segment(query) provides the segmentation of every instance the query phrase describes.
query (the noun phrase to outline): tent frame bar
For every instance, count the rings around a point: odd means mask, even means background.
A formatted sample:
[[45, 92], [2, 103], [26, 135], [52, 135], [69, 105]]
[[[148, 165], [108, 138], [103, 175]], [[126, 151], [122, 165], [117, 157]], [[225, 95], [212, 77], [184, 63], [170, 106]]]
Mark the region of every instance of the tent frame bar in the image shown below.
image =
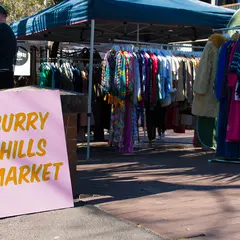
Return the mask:
[[91, 108], [92, 102], [92, 89], [93, 71], [93, 66], [94, 48], [94, 42], [95, 24], [95, 20], [91, 20], [91, 26], [90, 45], [90, 60], [89, 65], [90, 63], [89, 70], [89, 77], [88, 96], [88, 112], [87, 117], [88, 115], [87, 135], [87, 160], [91, 159], [90, 158], [90, 142], [91, 138], [90, 133], [91, 128], [91, 124], [92, 106]]
[[188, 46], [181, 44], [162, 44], [146, 42], [132, 41], [128, 40], [114, 39], [113, 42], [116, 43], [134, 44], [139, 45], [147, 45], [152, 46], [167, 47], [171, 47], [192, 48], [199, 49], [203, 50], [204, 48], [205, 47], [195, 46]]
[[[40, 60], [49, 62], [52, 61], [59, 60], [60, 62], [60, 60], [64, 61], [68, 61], [72, 60], [75, 61], [88, 62], [91, 60], [87, 58], [71, 57], [70, 55], [69, 57], [65, 57], [61, 58], [62, 57], [50, 58], [40, 58]], [[102, 63], [102, 60], [94, 60], [95, 63]]]
[[240, 30], [240, 26], [235, 26], [237, 27], [223, 28], [217, 29], [213, 29], [213, 32], [224, 32], [232, 30]]

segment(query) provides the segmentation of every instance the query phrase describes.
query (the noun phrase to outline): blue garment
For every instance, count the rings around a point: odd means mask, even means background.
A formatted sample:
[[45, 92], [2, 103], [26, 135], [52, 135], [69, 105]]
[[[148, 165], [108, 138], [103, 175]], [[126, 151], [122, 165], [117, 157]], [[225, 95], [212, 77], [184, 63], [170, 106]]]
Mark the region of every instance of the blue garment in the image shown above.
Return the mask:
[[145, 101], [149, 101], [148, 96], [149, 92], [148, 94], [149, 86], [148, 87], [149, 83], [148, 85], [149, 79], [149, 59], [145, 56], [144, 55], [145, 59], [145, 79], [144, 83], [145, 81], [145, 86], [144, 99]]
[[141, 120], [141, 127], [144, 127], [144, 109], [141, 107], [140, 106], [138, 103], [136, 108], [137, 112], [137, 121]]
[[228, 66], [227, 65], [227, 50], [228, 46], [233, 42], [231, 41], [226, 42], [228, 43], [223, 44], [221, 48], [219, 49], [217, 61], [217, 68], [215, 78], [215, 93], [218, 100], [220, 100], [222, 97], [222, 91], [225, 74], [225, 71]]
[[214, 84], [214, 88], [215, 94], [217, 99], [219, 100], [221, 96], [219, 90], [221, 89], [223, 77], [223, 74], [221, 74], [223, 70], [222, 69], [220, 66], [220, 60], [223, 48], [223, 46], [219, 49], [217, 57], [217, 66], [215, 76]]
[[62, 78], [60, 70], [57, 68], [55, 68], [54, 78], [55, 82], [55, 87], [56, 89], [60, 89], [61, 87], [61, 76]]
[[165, 57], [162, 57], [162, 68], [160, 76], [162, 77], [160, 77], [161, 81], [161, 98], [164, 99], [166, 98], [166, 85], [168, 81], [167, 80], [168, 76], [167, 65], [167, 61]]
[[168, 99], [170, 96], [171, 89], [172, 87], [171, 80], [172, 76], [171, 67], [170, 63], [171, 64], [169, 60], [167, 60], [166, 71], [167, 75], [166, 77], [165, 90], [164, 88], [165, 92], [165, 99]]
[[55, 88], [55, 77], [56, 69], [53, 64], [51, 64], [52, 76], [51, 83], [51, 87], [54, 88]]
[[73, 79], [74, 91], [79, 92], [81, 92], [82, 88], [82, 81], [81, 77], [80, 70], [76, 68], [72, 68], [73, 75]]
[[228, 89], [226, 84], [227, 80], [228, 65], [230, 52], [231, 52], [231, 48], [229, 48], [233, 41], [229, 41], [223, 45], [219, 52], [218, 65], [215, 81], [215, 85], [216, 95], [220, 102], [217, 129], [217, 144], [216, 157], [222, 157], [236, 159], [240, 158], [240, 143], [226, 142], [226, 134], [227, 130], [228, 120], [229, 107], [231, 99], [231, 89]]

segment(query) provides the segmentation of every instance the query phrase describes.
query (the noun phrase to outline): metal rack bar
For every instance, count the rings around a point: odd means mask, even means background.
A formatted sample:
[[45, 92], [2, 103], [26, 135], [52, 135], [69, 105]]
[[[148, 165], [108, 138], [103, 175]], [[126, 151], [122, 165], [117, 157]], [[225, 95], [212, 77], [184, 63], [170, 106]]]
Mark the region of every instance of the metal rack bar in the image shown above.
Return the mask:
[[[75, 61], [73, 60], [82, 61], [88, 62], [91, 60], [86, 58], [71, 57], [60, 58], [56, 57], [58, 58], [40, 58], [40, 60], [47, 60], [45, 61], [50, 60], [67, 60], [67, 61], [71, 60]], [[99, 59], [100, 60], [94, 60], [92, 61], [100, 63], [103, 61]]]
[[199, 49], [203, 50], [204, 48], [205, 47], [195, 46], [187, 46], [179, 44], [162, 44], [146, 42], [131, 41], [129, 40], [114, 39], [113, 42], [116, 43], [124, 43], [129, 44], [144, 45], [155, 46], [164, 47], [168, 47], [172, 46], [171, 47], [192, 48]]
[[220, 163], [235, 164], [240, 164], [240, 160], [233, 160], [219, 159], [215, 158], [217, 159], [212, 159], [208, 160], [208, 163]]

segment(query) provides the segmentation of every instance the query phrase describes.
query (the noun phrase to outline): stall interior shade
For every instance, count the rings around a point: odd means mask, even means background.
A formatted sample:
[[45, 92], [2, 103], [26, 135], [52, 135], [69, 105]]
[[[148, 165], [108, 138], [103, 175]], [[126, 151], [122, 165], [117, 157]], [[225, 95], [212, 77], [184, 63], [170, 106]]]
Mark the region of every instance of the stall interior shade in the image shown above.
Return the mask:
[[[165, 43], [181, 41], [186, 41], [190, 40], [194, 41], [198, 39], [203, 39], [207, 37], [211, 34], [211, 28], [206, 29], [204, 28], [199, 28], [191, 26], [185, 26], [173, 25], [169, 26], [157, 24], [139, 24], [140, 33], [139, 36], [139, 41], [157, 43]], [[113, 39], [120, 39], [137, 40], [137, 24], [129, 22], [109, 22], [101, 20], [97, 20], [95, 26], [95, 43], [109, 43], [113, 41]], [[87, 22], [80, 25], [75, 25], [63, 28], [59, 28], [53, 31], [49, 30], [45, 34], [39, 33], [23, 37], [19, 37], [19, 39], [36, 40], [41, 40], [45, 41], [49, 39], [52, 41], [59, 41], [60, 37], [62, 42], [70, 42], [83, 43], [89, 44], [90, 40], [90, 32], [89, 23]]]

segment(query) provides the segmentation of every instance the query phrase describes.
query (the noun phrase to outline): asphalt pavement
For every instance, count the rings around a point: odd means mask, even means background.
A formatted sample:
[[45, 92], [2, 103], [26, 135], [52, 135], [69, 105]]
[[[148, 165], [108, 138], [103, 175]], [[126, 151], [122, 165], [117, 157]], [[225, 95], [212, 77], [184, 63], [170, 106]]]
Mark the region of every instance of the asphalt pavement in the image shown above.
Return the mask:
[[121, 220], [91, 205], [86, 205], [68, 209], [35, 214], [3, 219], [0, 222], [0, 239], [3, 240], [162, 240], [159, 236], [155, 235], [148, 231], [130, 223]]

